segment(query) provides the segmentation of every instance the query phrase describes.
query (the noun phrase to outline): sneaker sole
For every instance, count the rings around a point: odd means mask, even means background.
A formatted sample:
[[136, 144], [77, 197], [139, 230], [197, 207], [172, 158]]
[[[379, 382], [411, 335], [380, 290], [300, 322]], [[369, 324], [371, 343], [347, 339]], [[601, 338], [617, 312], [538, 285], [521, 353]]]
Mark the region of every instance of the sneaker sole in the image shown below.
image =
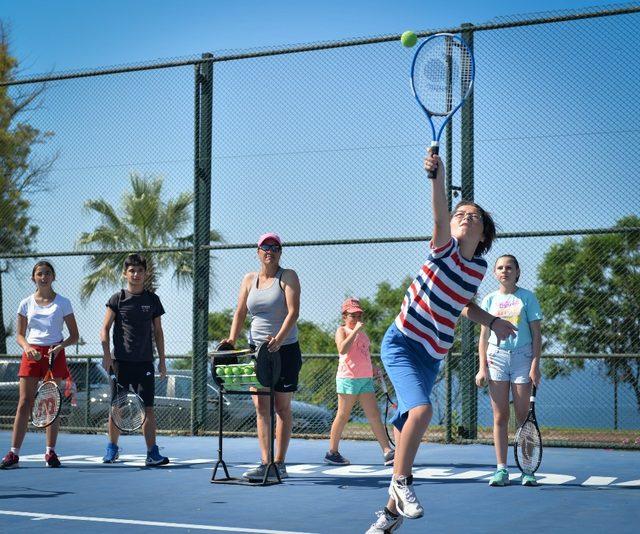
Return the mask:
[[328, 465], [332, 465], [345, 466], [350, 465], [350, 462], [343, 463], [339, 462], [332, 461], [330, 460], [324, 459], [324, 463]]
[[396, 503], [396, 507], [398, 514], [405, 518], [410, 519], [418, 519], [423, 517], [424, 516], [424, 512], [423, 512], [418, 515], [416, 515], [412, 516], [402, 512], [397, 506], [397, 501]]
[[4, 466], [0, 467], [0, 469], [5, 470], [7, 470], [14, 469], [19, 467], [18, 463], [7, 466]]
[[170, 462], [169, 459], [163, 459], [163, 460], [156, 462], [151, 462], [145, 461], [145, 465], [149, 467], [155, 467], [159, 466], [166, 465]]

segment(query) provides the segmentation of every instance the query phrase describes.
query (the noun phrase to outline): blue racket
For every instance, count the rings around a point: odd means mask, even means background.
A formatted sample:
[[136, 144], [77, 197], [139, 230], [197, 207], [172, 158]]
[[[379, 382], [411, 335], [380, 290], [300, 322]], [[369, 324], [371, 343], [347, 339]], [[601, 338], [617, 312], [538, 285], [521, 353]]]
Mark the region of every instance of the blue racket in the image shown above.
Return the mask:
[[[410, 84], [416, 100], [427, 116], [432, 132], [431, 152], [438, 154], [440, 137], [446, 125], [462, 105], [471, 92], [475, 74], [475, 65], [472, 52], [466, 42], [459, 36], [447, 33], [441, 33], [430, 36], [422, 42], [416, 51], [412, 62]], [[429, 178], [435, 179], [436, 171], [429, 171]], [[437, 126], [434, 121], [436, 117], [442, 119]]]

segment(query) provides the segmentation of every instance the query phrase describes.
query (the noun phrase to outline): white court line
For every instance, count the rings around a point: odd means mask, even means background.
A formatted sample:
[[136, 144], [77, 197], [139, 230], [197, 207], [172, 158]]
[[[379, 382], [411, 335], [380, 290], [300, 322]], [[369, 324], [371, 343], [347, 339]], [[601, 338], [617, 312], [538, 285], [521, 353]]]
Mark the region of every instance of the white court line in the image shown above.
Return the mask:
[[295, 531], [288, 531], [231, 527], [196, 524], [163, 522], [113, 518], [63, 515], [42, 513], [22, 512], [6, 510], [0, 510], [0, 515], [5, 515], [29, 517], [36, 520], [51, 519], [105, 523], [148, 526], [174, 528], [228, 532], [237, 532], [259, 534], [314, 534]]
[[610, 484], [615, 481], [617, 477], [593, 476], [591, 476], [581, 484], [584, 486], [605, 486]]

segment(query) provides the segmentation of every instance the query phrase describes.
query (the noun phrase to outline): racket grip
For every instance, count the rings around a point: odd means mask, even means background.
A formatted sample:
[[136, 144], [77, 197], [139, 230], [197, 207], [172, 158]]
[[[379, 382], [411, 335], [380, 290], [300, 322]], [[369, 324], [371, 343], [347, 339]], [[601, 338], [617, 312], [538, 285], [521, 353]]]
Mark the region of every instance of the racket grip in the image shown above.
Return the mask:
[[[439, 145], [436, 141], [430, 146], [429, 151], [430, 155], [433, 154], [439, 155]], [[432, 180], [435, 180], [437, 176], [437, 169], [430, 171], [428, 171], [428, 178]]]

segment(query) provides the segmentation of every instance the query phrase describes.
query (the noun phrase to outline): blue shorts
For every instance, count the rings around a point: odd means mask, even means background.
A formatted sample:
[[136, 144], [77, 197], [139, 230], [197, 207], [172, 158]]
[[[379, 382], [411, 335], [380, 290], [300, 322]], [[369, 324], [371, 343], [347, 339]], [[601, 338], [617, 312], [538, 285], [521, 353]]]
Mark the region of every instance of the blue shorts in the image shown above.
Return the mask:
[[381, 345], [381, 360], [396, 392], [398, 407], [397, 412], [391, 421], [400, 431], [407, 419], [409, 410], [418, 406], [431, 404], [430, 395], [438, 373], [441, 360], [432, 357], [420, 343], [407, 337], [397, 329], [395, 322], [388, 328]]

